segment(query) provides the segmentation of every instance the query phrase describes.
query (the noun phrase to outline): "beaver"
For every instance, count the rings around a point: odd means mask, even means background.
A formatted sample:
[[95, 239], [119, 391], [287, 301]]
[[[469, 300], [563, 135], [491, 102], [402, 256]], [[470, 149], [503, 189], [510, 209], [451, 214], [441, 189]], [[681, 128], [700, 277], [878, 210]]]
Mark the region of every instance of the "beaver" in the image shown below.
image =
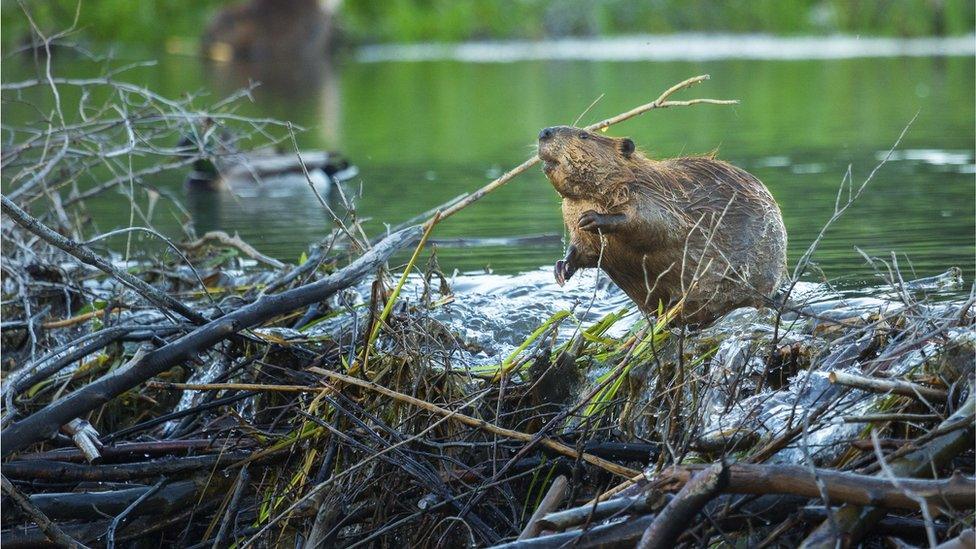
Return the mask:
[[539, 134], [538, 149], [544, 172], [562, 198], [563, 217], [571, 236], [567, 256], [555, 264], [555, 280], [562, 286], [579, 268], [600, 267], [647, 314], [685, 299], [677, 323], [705, 325], [736, 307], [766, 305], [785, 277], [787, 236], [779, 206], [766, 187], [756, 177], [711, 155], [654, 160], [639, 152], [631, 139], [610, 137], [575, 127], [561, 126], [544, 128]]

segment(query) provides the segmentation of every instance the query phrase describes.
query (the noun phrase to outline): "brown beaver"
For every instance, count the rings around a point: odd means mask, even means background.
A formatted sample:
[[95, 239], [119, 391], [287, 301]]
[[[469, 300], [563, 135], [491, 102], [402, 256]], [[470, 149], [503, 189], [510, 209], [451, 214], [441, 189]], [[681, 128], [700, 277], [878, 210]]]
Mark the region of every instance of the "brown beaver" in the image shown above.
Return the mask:
[[646, 313], [685, 298], [680, 323], [706, 324], [736, 307], [765, 305], [785, 277], [787, 237], [779, 207], [767, 188], [753, 175], [712, 157], [685, 157], [653, 161], [635, 149], [633, 140], [601, 135], [578, 128], [561, 126], [542, 129], [539, 135], [538, 149], [545, 173], [562, 199], [563, 218], [571, 235], [568, 253], [555, 267], [556, 281], [561, 285], [582, 267], [600, 267]]

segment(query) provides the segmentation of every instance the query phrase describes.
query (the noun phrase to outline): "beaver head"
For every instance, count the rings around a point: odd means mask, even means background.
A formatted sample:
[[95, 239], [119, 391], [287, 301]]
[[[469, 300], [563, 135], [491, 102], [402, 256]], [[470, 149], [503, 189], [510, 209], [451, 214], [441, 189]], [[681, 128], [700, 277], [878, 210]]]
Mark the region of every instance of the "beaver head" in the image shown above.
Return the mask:
[[556, 126], [543, 129], [539, 134], [538, 153], [544, 164], [544, 172], [560, 195], [566, 198], [592, 198], [610, 193], [617, 185], [633, 179], [633, 172], [630, 166], [635, 150], [635, 143], [629, 138], [613, 138], [570, 126]]

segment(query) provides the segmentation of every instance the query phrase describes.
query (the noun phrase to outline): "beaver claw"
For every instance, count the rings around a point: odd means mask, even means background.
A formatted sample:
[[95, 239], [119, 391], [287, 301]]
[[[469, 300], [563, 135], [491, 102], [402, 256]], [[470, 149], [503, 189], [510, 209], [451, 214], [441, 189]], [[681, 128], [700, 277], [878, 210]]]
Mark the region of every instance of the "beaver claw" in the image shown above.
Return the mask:
[[556, 282], [559, 286], [563, 286], [574, 274], [577, 270], [577, 268], [572, 262], [567, 259], [559, 260], [555, 263], [554, 272]]
[[600, 232], [607, 233], [618, 229], [626, 219], [623, 214], [601, 214], [592, 210], [583, 213], [578, 220], [578, 228], [585, 231], [592, 232]]

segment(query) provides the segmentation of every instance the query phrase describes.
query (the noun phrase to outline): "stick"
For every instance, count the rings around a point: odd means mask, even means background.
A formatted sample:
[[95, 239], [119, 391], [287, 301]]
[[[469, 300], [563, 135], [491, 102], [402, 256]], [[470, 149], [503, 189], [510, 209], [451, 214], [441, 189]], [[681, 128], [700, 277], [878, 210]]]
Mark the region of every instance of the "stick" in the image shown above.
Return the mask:
[[9, 426], [0, 433], [0, 453], [5, 457], [29, 445], [54, 435], [61, 425], [73, 418], [82, 416], [139, 384], [242, 330], [255, 326], [276, 316], [325, 299], [340, 290], [352, 285], [387, 261], [392, 254], [415, 237], [420, 230], [418, 225], [391, 235], [346, 267], [321, 280], [278, 294], [264, 296], [253, 303], [206, 324], [172, 342], [146, 354], [141, 360], [124, 369], [114, 371], [52, 403], [24, 419]]
[[232, 237], [223, 231], [211, 231], [206, 233], [201, 237], [189, 243], [182, 244], [181, 247], [186, 250], [196, 250], [206, 245], [208, 241], [215, 241], [222, 245], [234, 248], [240, 251], [250, 258], [276, 269], [282, 269], [287, 266], [277, 259], [264, 255], [236, 234]]
[[40, 325], [46, 329], [53, 329], [67, 327], [95, 318], [99, 318], [106, 314], [110, 314], [118, 311], [123, 308], [119, 306], [115, 306], [110, 309], [101, 309], [59, 320], [45, 322]]
[[544, 497], [530, 518], [524, 529], [517, 539], [520, 540], [529, 539], [537, 536], [543, 531], [543, 525], [538, 521], [544, 516], [556, 508], [562, 502], [566, 495], [568, 484], [567, 478], [563, 475], [559, 475], [552, 483]]
[[52, 521], [28, 499], [15, 488], [5, 477], [0, 477], [3, 492], [9, 496], [22, 510], [30, 516], [38, 527], [47, 537], [51, 541], [63, 547], [78, 548], [88, 548], [86, 546], [68, 536], [57, 524]]
[[[500, 427], [486, 421], [445, 409], [428, 402], [392, 390], [377, 384], [335, 372], [311, 366], [308, 371], [327, 376], [336, 380], [370, 390], [443, 416], [448, 416], [467, 425], [483, 430], [496, 435], [527, 442], [536, 440], [536, 436]], [[542, 438], [537, 441], [551, 450], [574, 459], [580, 459], [614, 474], [629, 478], [637, 475], [638, 471], [628, 468], [586, 453], [581, 453], [568, 446], [548, 438]]]
[[643, 532], [654, 519], [654, 515], [649, 515], [622, 522], [596, 526], [588, 530], [567, 532], [533, 538], [526, 540], [519, 540], [501, 545], [495, 546], [491, 549], [519, 549], [540, 548], [551, 549], [574, 548], [579, 549], [603, 547], [630, 547], [639, 540]]
[[[738, 104], [738, 100], [697, 99], [686, 101], [668, 101], [667, 98], [679, 91], [709, 79], [709, 75], [700, 75], [686, 80], [674, 85], [662, 93], [656, 100], [599, 122], [585, 127], [589, 131], [602, 131], [610, 126], [630, 119], [655, 109], [702, 104], [733, 105]], [[506, 184], [517, 176], [526, 171], [540, 161], [538, 155], [534, 155], [521, 164], [459, 201], [453, 200], [453, 205], [445, 206], [440, 213], [440, 220], [446, 219]], [[436, 223], [433, 216], [423, 225], [428, 226]]]
[[115, 534], [118, 527], [125, 519], [132, 512], [142, 503], [148, 499], [162, 488], [167, 481], [165, 478], [158, 482], [134, 501], [112, 520], [106, 532], [106, 549], [114, 549], [115, 545]]
[[[902, 487], [908, 488], [933, 504], [946, 504], [960, 508], [972, 508], [976, 503], [976, 480], [960, 475], [956, 475], [947, 479], [928, 480], [911, 478], [898, 478], [895, 482], [886, 477], [858, 474], [827, 469], [816, 469], [816, 475], [809, 467], [792, 465], [738, 463], [728, 466], [729, 481], [723, 491], [728, 493], [761, 495], [772, 494], [796, 495], [820, 499], [821, 493], [817, 483], [819, 479], [831, 503], [843, 503], [901, 509], [918, 510], [918, 503], [903, 492]], [[665, 470], [655, 480], [655, 484], [663, 489], [672, 490], [689, 482], [703, 466], [677, 466]]]
[[241, 497], [246, 489], [249, 478], [248, 471], [248, 464], [245, 464], [240, 471], [232, 497], [227, 507], [225, 514], [213, 543], [213, 549], [217, 549], [227, 546], [226, 542], [232, 530], [232, 525], [236, 520], [239, 508]]
[[658, 508], [663, 503], [656, 498], [650, 497], [646, 493], [634, 496], [620, 497], [595, 503], [590, 503], [546, 515], [539, 520], [541, 528], [549, 530], [560, 531], [586, 523], [594, 524], [612, 516], [627, 514], [632, 515], [646, 514], [653, 511], [656, 503]]
[[709, 501], [722, 491], [729, 481], [729, 472], [725, 464], [720, 462], [712, 465], [706, 469], [694, 475], [656, 517], [652, 523], [648, 526], [636, 547], [640, 549], [663, 549], [673, 547], [681, 534]]
[[828, 375], [829, 381], [833, 384], [841, 385], [879, 393], [890, 393], [917, 398], [921, 397], [927, 400], [933, 400], [939, 402], [945, 402], [948, 394], [942, 390], [936, 389], [905, 381], [882, 379], [860, 376], [834, 371]]
[[3, 472], [8, 478], [26, 480], [47, 480], [61, 483], [77, 481], [108, 482], [129, 481], [142, 478], [180, 474], [235, 462], [249, 457], [249, 452], [226, 452], [226, 453], [163, 459], [144, 462], [97, 465], [89, 465], [66, 462], [39, 460], [15, 460], [3, 464]]

